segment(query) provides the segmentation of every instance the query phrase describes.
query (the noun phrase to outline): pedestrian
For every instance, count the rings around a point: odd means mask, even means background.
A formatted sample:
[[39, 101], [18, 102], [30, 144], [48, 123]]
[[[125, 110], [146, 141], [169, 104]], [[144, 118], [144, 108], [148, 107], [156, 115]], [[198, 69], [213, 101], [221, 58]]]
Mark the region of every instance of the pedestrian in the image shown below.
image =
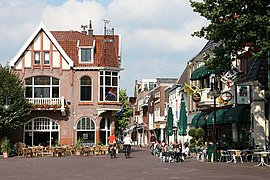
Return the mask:
[[156, 140], [156, 138], [154, 134], [151, 134], [150, 140], [151, 144], [150, 149], [153, 149], [153, 145], [155, 144]]

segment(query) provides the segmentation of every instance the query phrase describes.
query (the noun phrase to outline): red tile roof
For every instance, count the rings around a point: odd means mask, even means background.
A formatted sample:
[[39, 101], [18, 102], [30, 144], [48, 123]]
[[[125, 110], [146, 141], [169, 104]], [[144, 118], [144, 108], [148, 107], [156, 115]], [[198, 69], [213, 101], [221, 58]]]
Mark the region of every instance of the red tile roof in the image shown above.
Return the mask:
[[[95, 35], [91, 36], [80, 33], [82, 32], [74, 31], [51, 31], [52, 34], [62, 47], [70, 58], [74, 61], [74, 66], [79, 67], [87, 67], [100, 66], [113, 67], [120, 68], [118, 61], [119, 41], [119, 36], [115, 35], [113, 36], [114, 42], [111, 42], [105, 43], [105, 36], [103, 35]], [[79, 43], [78, 45], [81, 46], [93, 46], [94, 40], [95, 40], [94, 62], [95, 63], [79, 63], [78, 52], [77, 43]]]

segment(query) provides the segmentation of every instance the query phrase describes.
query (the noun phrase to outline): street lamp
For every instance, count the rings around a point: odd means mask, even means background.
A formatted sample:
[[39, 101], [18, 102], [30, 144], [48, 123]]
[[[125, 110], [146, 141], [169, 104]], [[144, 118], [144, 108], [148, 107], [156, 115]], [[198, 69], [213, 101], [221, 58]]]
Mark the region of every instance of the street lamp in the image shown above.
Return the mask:
[[[214, 99], [214, 106], [213, 110], [214, 120], [214, 131], [215, 143], [213, 143], [217, 146], [218, 143], [219, 145], [218, 138], [218, 131], [216, 119], [216, 98], [218, 98], [219, 97], [221, 93], [217, 86], [218, 84], [217, 78], [215, 74], [211, 74], [210, 77], [210, 86], [211, 88], [209, 92], [208, 93], [209, 96]], [[215, 157], [217, 157], [217, 153], [215, 150]]]
[[6, 102], [4, 106], [6, 111], [7, 110], [9, 109], [8, 101], [8, 98], [6, 96]]

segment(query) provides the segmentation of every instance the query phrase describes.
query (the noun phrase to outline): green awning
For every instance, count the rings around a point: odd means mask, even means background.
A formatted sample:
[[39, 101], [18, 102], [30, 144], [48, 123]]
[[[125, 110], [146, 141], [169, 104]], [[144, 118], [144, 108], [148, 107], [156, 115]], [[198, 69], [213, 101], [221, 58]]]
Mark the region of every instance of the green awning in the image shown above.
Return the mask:
[[[223, 120], [223, 117], [226, 111], [227, 113], [228, 109], [228, 108], [224, 109], [221, 109], [216, 111], [216, 123], [218, 124], [222, 124]], [[207, 120], [207, 125], [211, 125], [214, 124], [214, 111], [212, 111], [209, 115], [208, 119]]]
[[250, 105], [240, 105], [228, 109], [228, 111], [224, 113], [224, 116], [222, 118], [222, 123], [237, 123], [235, 122], [249, 123], [250, 121]]
[[205, 125], [206, 121], [205, 123], [205, 115], [210, 113], [208, 112], [202, 112], [198, 113], [193, 117], [191, 125], [196, 127]]
[[190, 80], [197, 80], [202, 79], [207, 76], [215, 72], [216, 71], [212, 69], [208, 69], [204, 66], [201, 67], [192, 72]]

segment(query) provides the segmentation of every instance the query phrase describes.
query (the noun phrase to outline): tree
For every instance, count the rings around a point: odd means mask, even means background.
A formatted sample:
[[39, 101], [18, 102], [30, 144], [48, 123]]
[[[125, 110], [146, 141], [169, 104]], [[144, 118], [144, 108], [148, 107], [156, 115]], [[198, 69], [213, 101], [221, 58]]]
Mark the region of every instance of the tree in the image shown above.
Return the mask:
[[129, 102], [129, 98], [126, 93], [126, 91], [125, 89], [121, 89], [119, 93], [119, 99], [122, 104], [121, 109], [116, 115], [117, 122], [116, 125], [116, 132], [117, 130], [118, 134], [122, 134], [124, 129], [127, 127], [130, 122], [130, 118], [132, 114], [132, 110], [131, 110]]
[[195, 129], [196, 128], [191, 128], [188, 133], [188, 135], [192, 137], [192, 139], [190, 141], [191, 147], [198, 147], [203, 145], [203, 136], [205, 135], [205, 131], [201, 128]]
[[248, 50], [252, 56], [261, 56], [266, 54], [270, 49], [270, 23], [269, 19], [270, 13], [270, 2], [265, 0], [206, 0], [196, 1], [190, 0], [191, 6], [195, 12], [206, 18], [210, 22], [208, 26], [203, 27], [192, 35], [202, 38], [202, 37], [220, 44], [213, 49], [213, 56], [207, 57], [206, 66], [212, 69], [223, 71], [227, 70], [231, 68], [231, 62], [235, 60], [238, 56], [239, 52], [243, 52], [245, 47], [249, 47]]
[[[0, 129], [3, 135], [7, 135], [8, 132], [21, 126], [25, 123], [25, 117], [30, 114], [30, 110], [28, 106], [28, 104], [25, 98], [24, 97], [25, 90], [24, 85], [21, 80], [18, 74], [17, 74], [8, 67], [9, 66], [3, 67], [0, 64]], [[8, 104], [7, 108], [4, 106]]]

